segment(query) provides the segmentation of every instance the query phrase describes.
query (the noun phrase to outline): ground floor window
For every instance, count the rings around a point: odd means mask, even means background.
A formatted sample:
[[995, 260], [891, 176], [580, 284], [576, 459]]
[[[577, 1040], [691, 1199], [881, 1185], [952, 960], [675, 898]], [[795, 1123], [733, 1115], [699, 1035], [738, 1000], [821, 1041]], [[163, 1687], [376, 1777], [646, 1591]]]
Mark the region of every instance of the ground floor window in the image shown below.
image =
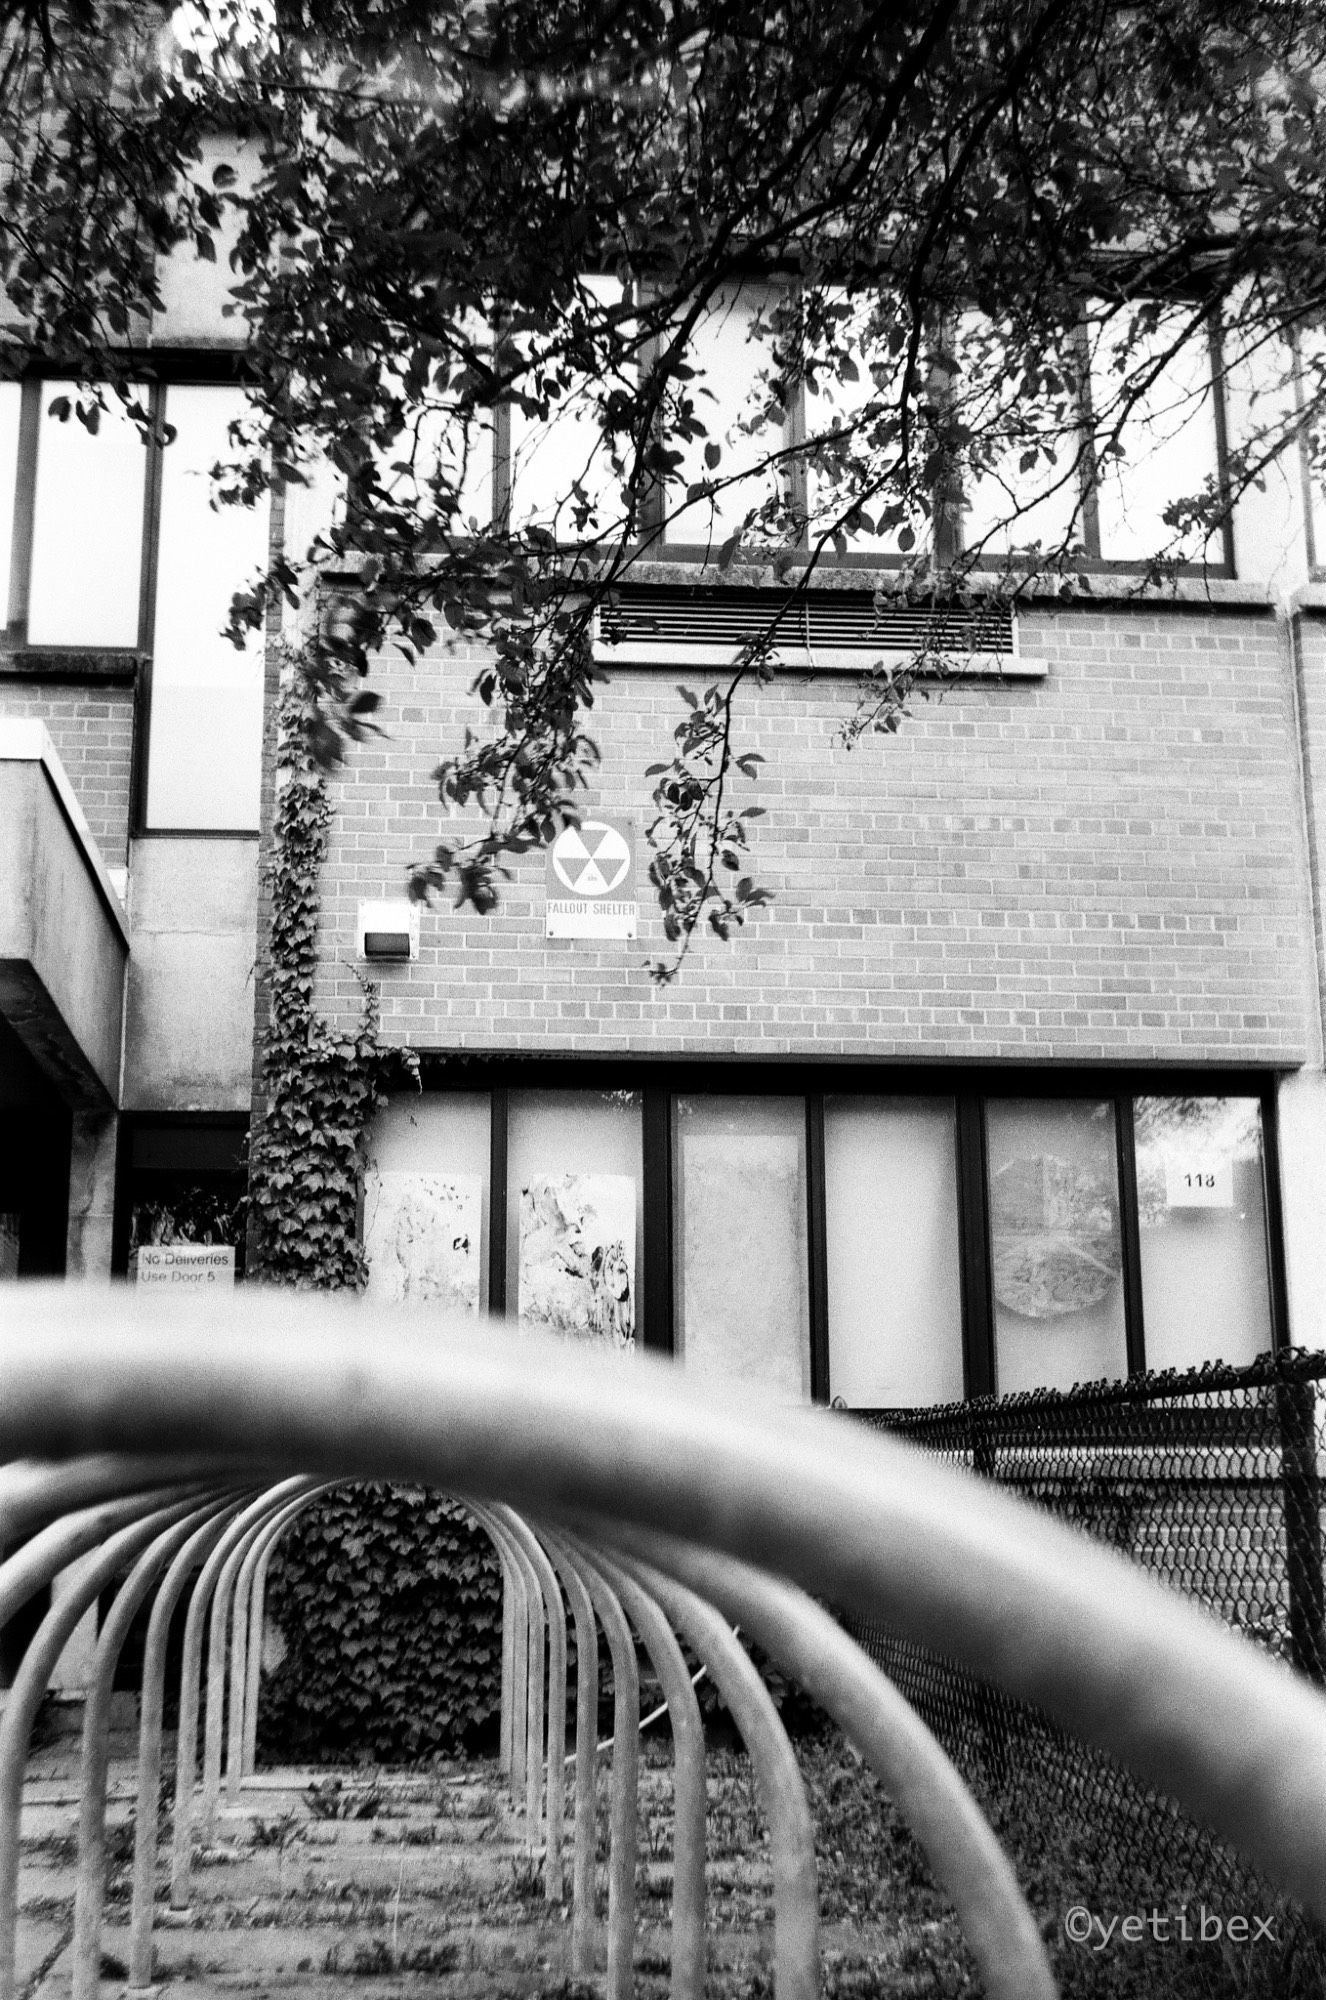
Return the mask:
[[1281, 1324], [1272, 1084], [1262, 1077], [1013, 1071], [914, 1072], [567, 1062], [425, 1065], [429, 1089], [393, 1100], [374, 1125], [364, 1200], [364, 1239], [374, 1295], [506, 1314], [565, 1336], [669, 1351], [701, 1377], [754, 1381], [789, 1397], [887, 1409], [1117, 1377], [1146, 1368], [1241, 1362], [1275, 1344]]
[[116, 1233], [112, 1261], [115, 1270], [145, 1284], [195, 1291], [212, 1285], [230, 1283], [243, 1274], [247, 1119], [182, 1115], [150, 1118], [127, 1113], [121, 1120], [117, 1165]]
[[956, 1104], [953, 1097], [830, 1094], [824, 1102], [825, 1196], [828, 1362], [832, 1394], [854, 1408], [934, 1404], [960, 1399], [964, 1392], [963, 1313]]
[[1027, 1099], [991, 1099], [985, 1107], [997, 1380], [1001, 1393], [1122, 1377], [1127, 1373], [1127, 1337], [1121, 1220], [1118, 1104], [1112, 1100], [1084, 1098], [1044, 1102]]

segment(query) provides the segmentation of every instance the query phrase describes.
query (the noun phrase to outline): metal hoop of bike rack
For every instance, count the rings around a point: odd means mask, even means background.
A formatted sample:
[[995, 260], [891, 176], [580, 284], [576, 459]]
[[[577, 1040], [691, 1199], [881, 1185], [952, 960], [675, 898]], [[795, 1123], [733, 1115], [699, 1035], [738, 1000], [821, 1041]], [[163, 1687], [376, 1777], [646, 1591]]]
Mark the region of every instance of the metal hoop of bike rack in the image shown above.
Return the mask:
[[[0, 2000], [12, 2000], [18, 1841], [28, 1724], [60, 1647], [85, 1606], [119, 1573], [131, 1572], [101, 1637], [85, 1728], [75, 2000], [90, 2000], [100, 1913], [91, 1878], [104, 1828], [104, 1731], [113, 1661], [134, 1610], [155, 1590], [144, 1672], [130, 1990], [149, 1980], [165, 1627], [196, 1569], [185, 1632], [171, 1901], [187, 1901], [190, 1832], [216, 1812], [222, 1778], [237, 1791], [251, 1762], [264, 1565], [285, 1526], [329, 1481], [402, 1478], [458, 1494], [498, 1547], [505, 1582], [501, 1748], [532, 1842], [546, 1829], [545, 1888], [561, 1894], [567, 1606], [575, 1622], [577, 1657], [571, 1971], [592, 1965], [597, 1613], [615, 1669], [607, 1954], [609, 2000], [629, 1995], [634, 1927], [638, 1686], [631, 1618], [662, 1676], [676, 1735], [673, 1997], [688, 2000], [703, 1987], [703, 1846], [693, 1736], [674, 1633], [705, 1659], [748, 1740], [769, 1808], [775, 1879], [777, 2000], [808, 2000], [818, 1987], [818, 1925], [809, 1819], [795, 1761], [727, 1620], [736, 1620], [833, 1714], [890, 1789], [952, 1896], [988, 1990], [1000, 2000], [1047, 2000], [1055, 1992], [1043, 1945], [997, 1843], [952, 1766], [900, 1697], [799, 1584], [964, 1663], [1114, 1755], [1207, 1822], [1319, 1918], [1326, 1913], [1326, 1699], [1104, 1549], [898, 1444], [810, 1414], [754, 1405], [739, 1417], [712, 1408], [672, 1370], [487, 1334], [476, 1344], [471, 1325], [353, 1303], [257, 1293], [203, 1316], [165, 1303], [83, 1293], [73, 1332], [65, 1291], [23, 1286], [0, 1347], [0, 1459], [0, 1584], [0, 1623], [77, 1556], [84, 1563], [30, 1640], [0, 1728]], [[199, 1787], [198, 1720], [207, 1614], [208, 1725]], [[229, 1741], [220, 1727], [228, 1676]]]

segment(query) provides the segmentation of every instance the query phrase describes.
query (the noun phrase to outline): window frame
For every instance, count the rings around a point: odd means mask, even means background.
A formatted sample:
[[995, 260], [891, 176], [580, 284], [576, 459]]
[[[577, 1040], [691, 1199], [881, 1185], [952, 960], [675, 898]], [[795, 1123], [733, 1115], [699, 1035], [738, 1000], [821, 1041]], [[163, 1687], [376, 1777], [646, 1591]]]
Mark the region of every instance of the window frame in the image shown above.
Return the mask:
[[244, 387], [252, 375], [235, 349], [146, 352], [134, 357], [133, 379], [146, 393], [153, 434], [144, 445], [147, 457], [143, 496], [136, 642], [130, 646], [29, 644], [28, 637], [40, 427], [50, 383], [66, 379], [53, 363], [29, 369], [20, 379], [20, 410], [8, 603], [0, 633], [0, 674], [44, 679], [63, 678], [133, 684], [134, 708], [130, 779], [129, 836], [133, 839], [226, 839], [257, 843], [261, 829], [172, 828], [147, 824], [147, 778], [151, 720], [153, 652], [161, 513], [163, 453], [160, 430], [172, 386]]
[[[40, 431], [50, 384], [66, 378], [45, 371], [25, 374], [20, 381], [20, 408], [8, 597], [2, 643], [4, 654], [22, 654], [35, 663], [67, 658], [90, 664], [102, 660], [120, 665], [137, 662], [150, 646], [149, 574], [157, 521], [153, 488], [155, 466], [161, 451], [155, 440], [148, 441], [139, 550], [138, 607], [135, 642], [131, 645], [31, 644], [29, 637]], [[140, 385], [147, 391], [149, 412], [155, 428], [160, 416], [160, 387], [145, 368]]]
[[[1137, 574], [1139, 559], [1102, 555], [1097, 490], [1091, 452], [1083, 450], [1080, 461], [1084, 554], [1079, 565], [1087, 573], [1106, 576]], [[941, 565], [958, 560], [965, 550], [965, 511], [961, 473], [937, 484], [932, 497], [931, 528]], [[1207, 328], [1207, 354], [1218, 480], [1223, 496], [1228, 497], [1229, 444], [1220, 328], [1213, 325]], [[652, 507], [647, 502], [637, 547], [650, 552], [655, 560], [706, 564], [716, 552], [712, 544], [668, 539], [656, 496]], [[1174, 564], [1177, 575], [1234, 578], [1237, 573], [1233, 520], [1227, 512], [1218, 533], [1219, 557]], [[792, 452], [807, 441], [804, 382], [799, 374], [788, 387], [782, 448]], [[807, 472], [804, 458], [797, 457], [783, 467], [789, 500], [804, 524], [792, 549], [805, 554], [811, 545], [805, 520]], [[879, 551], [853, 552], [850, 547], [843, 553], [833, 552], [824, 559], [839, 569], [900, 569], [911, 557]], [[1008, 559], [996, 553], [975, 558], [977, 572], [998, 572]], [[1080, 406], [1090, 422], [1090, 374], [1084, 366]], [[1085, 363], [1087, 328], [1084, 317], [1079, 331]], [[797, 290], [796, 278], [789, 274], [785, 285], [790, 294]]]
[[966, 1399], [994, 1394], [997, 1384], [986, 1106], [995, 1099], [1090, 1099], [1113, 1104], [1120, 1197], [1123, 1293], [1128, 1377], [1147, 1371], [1132, 1100], [1154, 1095], [1254, 1097], [1260, 1108], [1268, 1289], [1273, 1350], [1287, 1345], [1287, 1302], [1274, 1072], [1080, 1067], [1041, 1070], [991, 1066], [718, 1062], [682, 1059], [459, 1057], [420, 1052], [422, 1088], [481, 1091], [490, 1095], [488, 1298], [491, 1313], [506, 1311], [507, 1129], [510, 1093], [527, 1089], [580, 1091], [631, 1089], [641, 1098], [644, 1241], [637, 1291], [639, 1340], [644, 1350], [671, 1356], [676, 1348], [673, 1099], [684, 1095], [800, 1096], [805, 1104], [808, 1297], [811, 1401], [833, 1402], [828, 1295], [824, 1104], [828, 1095], [942, 1097], [954, 1102], [963, 1372]]
[[[633, 556], [691, 568], [712, 566], [722, 545], [716, 541], [669, 539], [657, 481], [640, 495], [633, 528], [622, 540]], [[1101, 555], [1099, 516], [1089, 452], [1081, 454], [1084, 554], [1077, 564], [1085, 574], [1131, 577], [1139, 572], [1139, 558]], [[493, 440], [490, 468], [494, 525], [500, 534], [509, 530], [513, 492], [510, 400], [498, 399], [492, 404]], [[962, 486], [960, 475], [935, 488], [931, 518], [940, 564], [956, 563], [964, 553]], [[1207, 335], [1217, 476], [1223, 493], [1228, 493], [1228, 436], [1220, 330], [1213, 325]], [[808, 555], [811, 544], [806, 516], [807, 472], [803, 456], [787, 458], [781, 469], [788, 501], [801, 523], [796, 540], [787, 546], [793, 555]], [[1177, 576], [1234, 578], [1237, 574], [1233, 520], [1227, 516], [1220, 527], [1218, 558], [1173, 564]], [[805, 386], [799, 374], [787, 384], [781, 451], [795, 453], [807, 440]], [[877, 550], [855, 551], [849, 546], [844, 552], [828, 551], [822, 560], [835, 570], [901, 570], [914, 556]], [[733, 274], [732, 285], [779, 284], [794, 298], [800, 282], [795, 272], [770, 273], [751, 270]], [[1008, 560], [996, 553], [975, 558], [976, 572], [998, 572]], [[657, 340], [642, 347], [641, 366], [647, 368], [658, 353]], [[568, 540], [558, 545], [571, 554], [584, 545]], [[1089, 376], [1084, 377], [1084, 395], [1090, 396]]]
[[[124, 1111], [119, 1116], [116, 1137], [110, 1273], [114, 1278], [128, 1278], [133, 1205], [139, 1192], [150, 1192], [154, 1177], [162, 1183], [182, 1172], [190, 1174], [199, 1184], [220, 1187], [232, 1184], [246, 1170], [210, 1167], [166, 1169], [139, 1166], [134, 1161], [135, 1139], [143, 1132], [156, 1131], [178, 1133], [222, 1132], [234, 1135], [244, 1150], [250, 1130], [250, 1115], [245, 1112]], [[237, 1247], [237, 1276], [243, 1276], [246, 1246], [242, 1238]]]

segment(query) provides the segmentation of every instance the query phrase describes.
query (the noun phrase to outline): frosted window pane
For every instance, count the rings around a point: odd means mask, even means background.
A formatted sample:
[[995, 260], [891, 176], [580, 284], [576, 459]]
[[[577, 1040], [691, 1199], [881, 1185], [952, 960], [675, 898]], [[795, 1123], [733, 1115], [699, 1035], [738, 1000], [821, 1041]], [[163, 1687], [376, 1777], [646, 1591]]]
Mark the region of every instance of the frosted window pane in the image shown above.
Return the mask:
[[[1052, 410], [1022, 396], [1022, 376], [1006, 365], [1006, 343], [993, 320], [968, 312], [960, 316], [957, 354], [959, 369], [951, 388], [956, 414], [966, 429], [998, 446], [993, 463], [977, 477], [968, 476], [964, 495], [963, 538], [966, 549], [996, 555], [1037, 544], [1047, 552], [1081, 543], [1083, 535], [1080, 462], [1083, 440], [1076, 414], [1080, 407], [1067, 355], [1058, 357], [1065, 385], [1063, 418], [1056, 423]], [[1023, 470], [1022, 459], [1035, 450], [1037, 463]]]
[[[222, 203], [220, 228], [211, 232], [215, 259], [199, 258], [192, 236], [182, 241], [158, 262], [157, 279], [163, 302], [162, 312], [154, 316], [153, 339], [158, 342], [242, 343], [248, 336], [248, 323], [241, 312], [225, 313], [234, 287], [244, 281], [244, 274], [231, 268], [230, 257], [242, 230], [243, 214], [226, 200]], [[257, 143], [227, 135], [211, 135], [200, 138], [201, 159], [189, 176], [198, 187], [212, 189], [214, 171], [221, 166], [229, 167], [237, 178], [232, 193], [250, 195], [260, 172]]]
[[[490, 528], [494, 512], [495, 422], [491, 409], [475, 408], [465, 424], [455, 414], [461, 391], [446, 386], [405, 407], [402, 431], [389, 447], [377, 453], [378, 475], [387, 493], [400, 504], [432, 509], [431, 484], [440, 474], [457, 498], [457, 511], [451, 518], [452, 533], [463, 535]], [[490, 347], [489, 329], [478, 316], [472, 316], [461, 331], [475, 351]], [[461, 357], [453, 357], [456, 370], [462, 365]]]
[[809, 1335], [803, 1102], [800, 1098], [680, 1097], [675, 1106], [675, 1142], [678, 1350], [687, 1369], [703, 1377], [736, 1381], [799, 1400], [809, 1397]]
[[0, 626], [7, 622], [9, 597], [21, 395], [20, 386], [15, 383], [0, 383]]
[[487, 1306], [487, 1247], [489, 1236], [490, 1099], [486, 1092], [431, 1092], [394, 1098], [375, 1118], [369, 1138], [364, 1204], [364, 1244], [369, 1270], [368, 1295], [378, 1302], [426, 1302], [460, 1311], [476, 1311]]
[[[599, 414], [612, 383], [581, 378], [571, 381], [544, 423], [530, 418], [517, 406], [511, 408], [511, 523], [514, 528], [542, 527], [563, 542], [621, 533], [624, 519], [620, 478], [614, 473]], [[615, 279], [591, 277], [581, 281], [600, 303], [620, 302], [623, 286]], [[594, 510], [582, 526], [577, 517], [587, 503]], [[571, 493], [574, 482], [584, 489], [584, 502]]]
[[1126, 1376], [1127, 1368], [1114, 1107], [1109, 1102], [1046, 1102], [993, 1100], [986, 1106], [996, 1327], [997, 1388], [1000, 1394], [1038, 1387], [1071, 1388], [1074, 1384]]
[[234, 456], [227, 426], [244, 415], [247, 400], [237, 388], [207, 385], [170, 388], [166, 417], [177, 433], [163, 454], [147, 788], [147, 821], [152, 827], [244, 832], [258, 826], [262, 708], [261, 635], [254, 634], [241, 652], [222, 636], [233, 594], [249, 585], [267, 557], [268, 510], [265, 500], [256, 507], [211, 506], [211, 467]]
[[1191, 1368], [1216, 1358], [1237, 1366], [1272, 1346], [1266, 1243], [1260, 1109], [1254, 1098], [1142, 1097], [1134, 1105], [1146, 1357], [1148, 1368]]
[[458, 511], [453, 518], [453, 532], [459, 535], [489, 528], [493, 519], [495, 430], [491, 412], [476, 411], [466, 428], [447, 409], [437, 405], [419, 405], [408, 411], [403, 433], [380, 458], [380, 476], [388, 495], [405, 505], [429, 505], [429, 483], [441, 472], [457, 492]]
[[1132, 344], [1126, 356], [1115, 359], [1128, 329], [1119, 319], [1091, 331], [1091, 392], [1099, 450], [1103, 426], [1108, 435], [1122, 415], [1120, 365], [1128, 377], [1156, 368], [1156, 379], [1127, 414], [1118, 438], [1124, 457], [1099, 457], [1096, 484], [1102, 558], [1144, 560], [1159, 554], [1220, 558], [1223, 552], [1218, 541], [1208, 549], [1201, 535], [1190, 535], [1176, 546], [1174, 530], [1161, 517], [1169, 502], [1198, 494], [1217, 469], [1218, 457], [1210, 352], [1205, 331], [1197, 328], [1168, 359], [1168, 349], [1181, 337], [1187, 316], [1167, 314], [1152, 333]]
[[831, 1393], [853, 1407], [891, 1407], [959, 1401], [964, 1392], [954, 1106], [952, 1100], [830, 1097], [825, 1103], [825, 1150]]
[[507, 1305], [526, 1331], [548, 1331], [623, 1348], [636, 1336], [642, 1252], [642, 1109], [639, 1095], [631, 1092], [534, 1091], [511, 1093], [508, 1117], [507, 1254]]
[[[776, 358], [773, 337], [753, 331], [762, 314], [766, 326], [776, 298], [771, 287], [755, 284], [721, 288], [695, 328], [687, 359], [697, 374], [676, 389], [688, 397], [705, 435], [691, 440], [671, 439], [683, 460], [668, 484], [666, 541], [718, 546], [746, 520], [748, 513], [783, 492], [778, 467], [761, 468], [770, 454], [782, 451], [785, 438], [781, 426], [764, 420], [750, 436], [743, 429], [768, 402]], [[734, 480], [710, 498], [686, 502], [687, 486], [708, 478], [719, 482]], [[705, 449], [712, 443], [722, 452], [717, 466], [706, 466]]]
[[[905, 372], [905, 353], [891, 354], [887, 343], [893, 315], [882, 311], [877, 295], [850, 294], [832, 287], [824, 295], [831, 308], [845, 314], [833, 337], [834, 350], [847, 350], [858, 379], [842, 381], [830, 365], [812, 368], [805, 384], [805, 426], [808, 445], [820, 444], [820, 463], [807, 466], [807, 498], [811, 544], [835, 525], [860, 492], [859, 479], [843, 464], [844, 453], [870, 448], [882, 470], [899, 462], [900, 405]], [[883, 534], [856, 530], [846, 535], [851, 552], [915, 553], [899, 549], [899, 525]], [[930, 541], [930, 522], [919, 512], [908, 519], [918, 549]], [[889, 490], [871, 496], [864, 506], [872, 519], [897, 496]], [[914, 427], [909, 444], [913, 467], [924, 452]], [[868, 420], [862, 414], [870, 403], [877, 407]], [[914, 402], [911, 420], [917, 422]]]
[[54, 398], [78, 394], [73, 382], [50, 381], [42, 383], [28, 628], [29, 644], [134, 648], [138, 644], [144, 489], [147, 453], [136, 426], [113, 399], [102, 414], [98, 433], [93, 437], [73, 415], [64, 424], [47, 413]]

